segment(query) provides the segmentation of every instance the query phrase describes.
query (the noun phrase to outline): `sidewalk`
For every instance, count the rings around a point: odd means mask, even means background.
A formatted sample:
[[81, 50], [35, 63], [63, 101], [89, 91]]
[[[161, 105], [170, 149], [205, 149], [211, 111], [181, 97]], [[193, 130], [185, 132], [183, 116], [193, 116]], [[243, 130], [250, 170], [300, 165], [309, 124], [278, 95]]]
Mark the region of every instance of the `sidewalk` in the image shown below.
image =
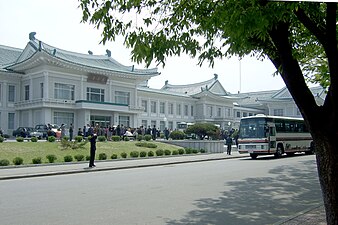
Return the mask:
[[[171, 156], [165, 157], [143, 158], [116, 160], [96, 161], [96, 168], [88, 168], [88, 162], [57, 164], [46, 164], [23, 166], [0, 167], [0, 181], [5, 180], [27, 178], [46, 176], [64, 175], [69, 174], [95, 172], [113, 170], [126, 169], [166, 165], [186, 163], [199, 162], [215, 160], [223, 160], [237, 158], [250, 157], [246, 154], [240, 155], [237, 151], [233, 151], [230, 156], [225, 153], [201, 154], [193, 155]], [[274, 224], [275, 225], [326, 225], [325, 212], [323, 205], [315, 207], [296, 214], [292, 217]]]

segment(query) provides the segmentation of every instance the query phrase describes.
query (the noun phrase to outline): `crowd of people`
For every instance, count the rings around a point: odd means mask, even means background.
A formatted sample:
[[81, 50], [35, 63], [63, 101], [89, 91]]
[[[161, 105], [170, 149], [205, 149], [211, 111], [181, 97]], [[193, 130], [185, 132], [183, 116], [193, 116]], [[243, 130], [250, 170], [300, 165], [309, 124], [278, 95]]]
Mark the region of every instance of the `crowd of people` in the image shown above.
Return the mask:
[[[125, 126], [123, 124], [115, 126], [99, 127], [98, 125], [94, 126], [88, 124], [82, 128], [78, 128], [77, 136], [78, 135], [79, 136], [86, 137], [91, 136], [91, 131], [90, 133], [91, 128], [94, 129], [98, 136], [105, 136], [107, 140], [111, 141], [113, 136], [119, 136], [124, 139], [125, 137], [132, 138], [136, 139], [138, 135], [151, 135], [153, 140], [155, 140], [160, 137], [161, 133], [160, 129], [155, 126], [152, 127], [152, 129], [149, 125], [147, 128], [143, 126], [141, 126], [137, 128], [133, 128]], [[168, 140], [171, 131], [166, 128], [163, 130], [164, 138]]]

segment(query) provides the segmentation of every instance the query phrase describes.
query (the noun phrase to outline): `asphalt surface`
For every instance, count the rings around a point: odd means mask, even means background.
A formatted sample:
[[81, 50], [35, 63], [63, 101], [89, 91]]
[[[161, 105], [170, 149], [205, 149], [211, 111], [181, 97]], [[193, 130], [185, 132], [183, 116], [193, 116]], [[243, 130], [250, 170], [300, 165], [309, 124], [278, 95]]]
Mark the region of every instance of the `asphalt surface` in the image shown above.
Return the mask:
[[[228, 155], [224, 153], [202, 154], [192, 155], [174, 156], [164, 157], [144, 158], [116, 160], [96, 161], [96, 168], [88, 168], [88, 162], [87, 162], [56, 164], [46, 164], [22, 166], [14, 166], [0, 167], [0, 181], [15, 179], [23, 179], [35, 177], [48, 176], [64, 175], [68, 174], [83, 173], [105, 171], [112, 170], [127, 169], [156, 166], [160, 166], [173, 164], [186, 163], [199, 162], [217, 160], [222, 160], [246, 157], [249, 157], [249, 154], [239, 155], [237, 151], [233, 151], [232, 155]], [[308, 209], [296, 214], [292, 217], [274, 224], [275, 225], [297, 225], [301, 224], [306, 225], [326, 225], [325, 211], [323, 205], [318, 205], [317, 207]]]

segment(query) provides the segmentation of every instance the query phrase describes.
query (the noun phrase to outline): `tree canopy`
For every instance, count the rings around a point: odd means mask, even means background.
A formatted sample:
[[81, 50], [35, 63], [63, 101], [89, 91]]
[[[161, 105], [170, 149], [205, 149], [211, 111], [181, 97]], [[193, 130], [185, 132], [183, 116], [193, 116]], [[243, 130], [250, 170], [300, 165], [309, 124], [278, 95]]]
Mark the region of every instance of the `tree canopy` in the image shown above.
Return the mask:
[[[311, 133], [316, 149], [316, 157], [320, 182], [322, 189], [328, 224], [338, 224], [338, 177], [334, 175], [338, 170], [338, 148], [336, 142], [338, 135], [337, 129], [338, 121], [338, 94], [337, 3], [333, 2], [302, 2], [255, 0], [165, 0], [160, 1], [152, 0], [79, 0], [83, 13], [83, 21], [93, 23], [97, 28], [102, 29], [102, 43], [113, 40], [119, 35], [125, 36], [125, 45], [132, 49], [132, 60], [139, 62], [144, 62], [149, 66], [151, 62], [164, 65], [168, 56], [177, 55], [184, 53], [197, 58], [199, 65], [206, 61], [213, 67], [215, 58], [250, 55], [262, 59], [267, 58], [274, 64], [276, 71], [280, 74], [299, 109]], [[307, 81], [318, 83], [327, 89], [327, 94], [323, 105], [317, 105], [315, 98], [307, 85]]]

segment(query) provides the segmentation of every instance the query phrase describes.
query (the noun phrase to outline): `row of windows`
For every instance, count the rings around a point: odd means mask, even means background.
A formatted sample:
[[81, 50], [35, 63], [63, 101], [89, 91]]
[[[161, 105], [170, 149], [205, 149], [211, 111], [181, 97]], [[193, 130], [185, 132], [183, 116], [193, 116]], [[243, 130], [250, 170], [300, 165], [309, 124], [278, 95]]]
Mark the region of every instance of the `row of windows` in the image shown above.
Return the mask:
[[[182, 115], [182, 112], [184, 116], [189, 116], [189, 105], [183, 105], [183, 113], [182, 110], [182, 105], [180, 104], [176, 104], [176, 114], [178, 115]], [[158, 102], [156, 101], [150, 101], [150, 112], [153, 113], [157, 113], [157, 106]], [[166, 106], [165, 102], [160, 102], [159, 105], [159, 113], [161, 114], [165, 114], [166, 110]], [[174, 113], [174, 103], [168, 103], [168, 114], [173, 115]], [[141, 105], [144, 109], [144, 112], [148, 112], [148, 102], [147, 100], [143, 100], [141, 101]], [[194, 114], [194, 107], [192, 106], [190, 106], [190, 115], [193, 116]]]
[[309, 132], [309, 131], [305, 125], [304, 121], [283, 120], [276, 119], [274, 120], [276, 128], [277, 133], [278, 132], [297, 132], [301, 133], [305, 132]]
[[[69, 100], [75, 100], [75, 85], [58, 83], [54, 83], [54, 98], [56, 99]], [[105, 100], [105, 89], [87, 87], [86, 96], [86, 100], [91, 101], [104, 102]], [[115, 103], [129, 105], [130, 103], [130, 93], [128, 92], [119, 91], [115, 91]], [[13, 85], [8, 85], [8, 102], [15, 102], [15, 86]], [[30, 98], [30, 86], [25, 84], [24, 89], [24, 100], [29, 100]], [[44, 92], [44, 88], [43, 83], [40, 83], [40, 97], [42, 98], [44, 97], [43, 92]], [[0, 87], [0, 100], [1, 98], [1, 92], [2, 94], [1, 88], [1, 84]]]

